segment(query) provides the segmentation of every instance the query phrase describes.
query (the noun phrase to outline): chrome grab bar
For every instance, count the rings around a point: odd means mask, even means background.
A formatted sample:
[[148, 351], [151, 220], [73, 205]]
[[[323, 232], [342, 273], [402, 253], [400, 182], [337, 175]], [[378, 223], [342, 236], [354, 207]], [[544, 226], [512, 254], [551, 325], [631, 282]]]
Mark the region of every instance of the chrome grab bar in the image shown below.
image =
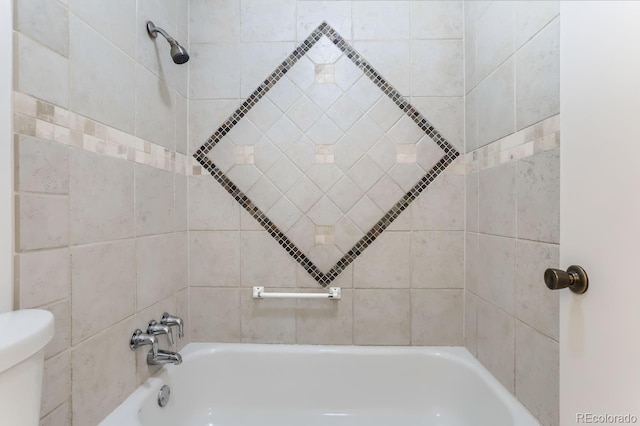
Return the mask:
[[279, 292], [267, 293], [264, 291], [264, 287], [253, 287], [253, 299], [278, 298], [285, 298], [308, 299], [322, 299], [337, 300], [341, 299], [341, 287], [329, 287], [329, 293], [293, 293]]

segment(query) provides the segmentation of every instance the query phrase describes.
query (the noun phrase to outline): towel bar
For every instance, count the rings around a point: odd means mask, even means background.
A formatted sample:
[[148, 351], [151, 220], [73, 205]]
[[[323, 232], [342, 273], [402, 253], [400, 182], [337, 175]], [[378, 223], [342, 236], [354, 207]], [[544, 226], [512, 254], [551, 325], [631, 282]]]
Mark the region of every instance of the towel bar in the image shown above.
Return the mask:
[[253, 298], [261, 299], [268, 298], [289, 298], [312, 299], [322, 299], [337, 300], [341, 299], [341, 287], [329, 287], [329, 293], [291, 293], [281, 292], [265, 293], [264, 287], [253, 287]]

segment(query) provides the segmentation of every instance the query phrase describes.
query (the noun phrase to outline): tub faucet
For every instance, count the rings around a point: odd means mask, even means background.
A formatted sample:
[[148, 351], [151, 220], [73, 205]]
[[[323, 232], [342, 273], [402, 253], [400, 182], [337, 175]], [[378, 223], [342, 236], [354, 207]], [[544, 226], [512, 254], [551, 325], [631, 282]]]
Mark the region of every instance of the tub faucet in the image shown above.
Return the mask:
[[159, 324], [155, 320], [151, 320], [148, 325], [147, 330], [147, 334], [153, 335], [166, 334], [169, 344], [170, 348], [171, 347], [175, 346], [172, 331], [169, 325]]
[[147, 365], [156, 365], [173, 364], [178, 365], [182, 363], [182, 358], [180, 354], [175, 352], [162, 350], [158, 350], [158, 351], [155, 355], [151, 350], [147, 356]]
[[159, 352], [157, 340], [155, 335], [144, 333], [140, 329], [136, 329], [133, 334], [130, 340], [130, 348], [133, 350], [145, 345], [151, 345], [152, 348], [148, 354], [154, 358], [157, 358]]
[[178, 326], [178, 338], [184, 338], [183, 322], [182, 318], [175, 316], [171, 315], [166, 312], [164, 312], [160, 322], [161, 324], [169, 326]]

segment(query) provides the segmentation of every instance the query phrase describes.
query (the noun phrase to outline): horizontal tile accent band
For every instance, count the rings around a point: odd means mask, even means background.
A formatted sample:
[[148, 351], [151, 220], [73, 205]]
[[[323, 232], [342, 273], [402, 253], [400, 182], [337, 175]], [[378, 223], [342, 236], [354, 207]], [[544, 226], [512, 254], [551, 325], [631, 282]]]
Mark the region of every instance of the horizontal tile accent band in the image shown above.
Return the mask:
[[184, 175], [201, 175], [201, 167], [192, 157], [179, 153], [78, 114], [20, 92], [13, 91], [14, 133], [25, 135], [56, 142], [94, 153], [127, 160], [159, 169], [173, 172]]

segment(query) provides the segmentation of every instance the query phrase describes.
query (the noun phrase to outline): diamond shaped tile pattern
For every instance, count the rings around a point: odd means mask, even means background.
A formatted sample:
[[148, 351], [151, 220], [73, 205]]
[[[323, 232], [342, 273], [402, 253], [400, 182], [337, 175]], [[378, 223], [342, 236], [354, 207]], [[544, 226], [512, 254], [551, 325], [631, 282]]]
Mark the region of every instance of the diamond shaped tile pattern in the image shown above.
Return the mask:
[[[272, 236], [297, 261], [323, 286], [327, 286], [407, 208], [411, 203], [459, 154], [444, 137], [331, 27], [324, 22], [283, 61], [203, 145], [193, 156]], [[327, 229], [334, 230], [330, 237], [326, 235]]]

